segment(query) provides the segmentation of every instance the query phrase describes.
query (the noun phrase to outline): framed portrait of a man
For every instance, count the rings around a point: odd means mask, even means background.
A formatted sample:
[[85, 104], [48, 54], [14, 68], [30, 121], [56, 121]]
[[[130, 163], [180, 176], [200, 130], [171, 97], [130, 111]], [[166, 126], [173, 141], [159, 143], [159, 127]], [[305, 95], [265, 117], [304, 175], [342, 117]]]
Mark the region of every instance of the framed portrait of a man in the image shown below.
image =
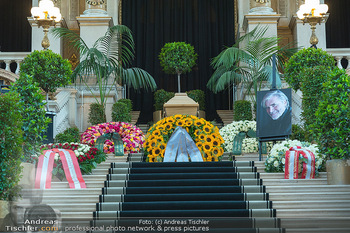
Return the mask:
[[264, 138], [284, 136], [287, 136], [291, 134], [292, 123], [291, 121], [292, 117], [291, 94], [291, 88], [287, 89], [279, 89], [267, 91], [259, 91], [257, 97], [257, 137]]

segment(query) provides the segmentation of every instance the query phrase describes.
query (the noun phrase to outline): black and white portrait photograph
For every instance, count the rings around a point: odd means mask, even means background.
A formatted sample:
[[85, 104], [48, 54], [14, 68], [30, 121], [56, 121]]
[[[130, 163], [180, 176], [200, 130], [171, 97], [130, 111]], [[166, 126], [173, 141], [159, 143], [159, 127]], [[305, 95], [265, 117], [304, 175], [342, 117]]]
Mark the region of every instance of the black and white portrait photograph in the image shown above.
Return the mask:
[[278, 90], [262, 91], [258, 92], [257, 105], [257, 136], [262, 138], [269, 137], [274, 137], [290, 135], [291, 133], [291, 114], [292, 110], [291, 101], [291, 89], [282, 89]]

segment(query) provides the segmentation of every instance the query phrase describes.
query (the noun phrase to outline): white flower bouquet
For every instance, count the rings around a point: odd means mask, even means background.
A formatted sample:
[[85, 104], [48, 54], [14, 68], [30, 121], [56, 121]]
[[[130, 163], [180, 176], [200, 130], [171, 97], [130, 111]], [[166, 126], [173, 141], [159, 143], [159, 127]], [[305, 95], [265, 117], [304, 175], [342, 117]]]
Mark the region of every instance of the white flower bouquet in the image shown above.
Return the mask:
[[[310, 151], [314, 153], [315, 159], [315, 171], [317, 176], [320, 171], [325, 171], [325, 161], [326, 156], [319, 153], [318, 145], [305, 142], [301, 142], [297, 140], [287, 140], [276, 143], [273, 147], [267, 156], [265, 163], [265, 172], [284, 172], [285, 166], [285, 156], [286, 152], [292, 147], [299, 146]], [[299, 158], [299, 172], [302, 173], [302, 163], [305, 162], [305, 158]]]

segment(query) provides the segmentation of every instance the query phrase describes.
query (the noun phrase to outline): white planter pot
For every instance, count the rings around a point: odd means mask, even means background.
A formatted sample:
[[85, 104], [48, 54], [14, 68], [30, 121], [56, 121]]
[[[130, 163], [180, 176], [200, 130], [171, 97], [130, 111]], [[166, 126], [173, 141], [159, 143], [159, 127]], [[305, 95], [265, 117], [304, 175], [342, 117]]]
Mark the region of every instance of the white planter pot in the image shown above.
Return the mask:
[[329, 160], [326, 162], [327, 174], [327, 181], [329, 185], [346, 185], [350, 184], [350, 160], [334, 159], [336, 160]]
[[23, 168], [21, 175], [23, 175], [22, 176], [19, 182], [19, 185], [25, 188], [34, 188], [35, 180], [35, 165], [30, 163], [21, 163], [21, 165]]

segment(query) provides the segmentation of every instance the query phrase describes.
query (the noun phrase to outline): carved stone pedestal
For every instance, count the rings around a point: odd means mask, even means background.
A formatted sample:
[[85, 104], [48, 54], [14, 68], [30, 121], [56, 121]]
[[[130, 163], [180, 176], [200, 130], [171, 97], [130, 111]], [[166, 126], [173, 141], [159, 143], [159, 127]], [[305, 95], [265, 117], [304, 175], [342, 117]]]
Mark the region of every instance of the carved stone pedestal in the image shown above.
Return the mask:
[[191, 115], [198, 116], [198, 114], [199, 104], [197, 103], [192, 99], [188, 97], [186, 93], [176, 93], [174, 97], [164, 104], [164, 108], [166, 116], [170, 116], [178, 114], [187, 115]]

